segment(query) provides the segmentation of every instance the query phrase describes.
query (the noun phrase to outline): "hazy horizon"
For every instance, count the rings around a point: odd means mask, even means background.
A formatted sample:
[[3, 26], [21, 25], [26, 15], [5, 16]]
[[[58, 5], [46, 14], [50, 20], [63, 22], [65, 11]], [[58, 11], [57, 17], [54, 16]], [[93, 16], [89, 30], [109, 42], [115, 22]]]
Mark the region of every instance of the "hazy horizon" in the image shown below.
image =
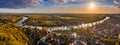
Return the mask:
[[16, 0], [10, 0], [12, 1], [5, 0], [1, 0], [0, 3], [1, 4], [0, 7], [0, 13], [75, 13], [79, 14], [84, 13], [91, 13], [89, 14], [94, 13], [92, 14], [96, 13], [100, 14], [98, 13], [102, 14], [100, 13], [106, 13], [114, 14], [118, 13], [116, 14], [120, 13], [120, 7], [119, 9], [120, 2], [119, 1], [111, 0], [33, 0], [35, 1], [31, 0], [18, 0], [20, 1]]

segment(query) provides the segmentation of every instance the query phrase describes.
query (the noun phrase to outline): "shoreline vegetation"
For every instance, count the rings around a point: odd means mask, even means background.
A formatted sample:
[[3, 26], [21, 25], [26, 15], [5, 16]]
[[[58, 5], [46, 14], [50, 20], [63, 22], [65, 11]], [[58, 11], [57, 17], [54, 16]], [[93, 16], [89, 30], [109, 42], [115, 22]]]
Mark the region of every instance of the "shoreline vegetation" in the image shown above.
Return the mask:
[[[27, 19], [30, 19], [27, 17], [23, 17], [23, 19], [17, 22], [17, 25], [20, 26], [24, 26], [26, 28], [30, 28], [28, 27], [33, 28], [35, 28], [41, 30], [43, 30], [45, 27], [47, 31], [56, 31], [61, 30], [62, 31], [67, 30], [78, 29], [85, 28], [92, 27], [96, 25], [99, 25], [103, 23], [107, 20], [111, 18], [106, 16], [104, 19], [94, 22], [89, 23], [85, 23], [76, 25], [70, 25], [70, 24], [67, 26], [64, 25], [60, 26], [56, 26], [52, 27], [54, 26], [49, 27], [45, 26], [47, 27], [38, 26], [37, 25], [35, 26], [29, 25], [25, 25], [21, 24], [24, 22], [24, 24], [26, 20], [31, 21]], [[80, 20], [78, 18], [68, 17], [63, 17], [66, 19], [70, 19], [71, 21], [71, 18], [74, 19]], [[37, 20], [39, 16], [36, 16], [35, 19], [37, 17]], [[31, 16], [33, 17], [35, 16]], [[63, 18], [62, 16], [61, 18]], [[39, 22], [39, 24], [40, 24], [40, 23]]]
[[[0, 14], [0, 45], [120, 45], [120, 15], [118, 14], [119, 15], [113, 14], [107, 15], [103, 14], [105, 15], [80, 15], [66, 14], [68, 15], [64, 14], [59, 14], [57, 15], [58, 14], [51, 15], [53, 14], [46, 15], [48, 14], [44, 15], [39, 14], [37, 15], [33, 15], [21, 14], [17, 15], [19, 14], [13, 15], [9, 14], [5, 15]], [[110, 17], [110, 19], [105, 21], [105, 22], [103, 21], [103, 23], [87, 28], [83, 28], [77, 27], [81, 29], [76, 29], [74, 28], [67, 31], [66, 30], [62, 31], [61, 32], [61, 28], [59, 31], [48, 31], [48, 29], [46, 28], [42, 28], [44, 29], [40, 30], [36, 28], [32, 28], [30, 27], [26, 28], [23, 26], [27, 25], [40, 26], [46, 27], [44, 26], [49, 27], [53, 27], [68, 26], [73, 25], [84, 24], [98, 21], [103, 20], [104, 20], [107, 18], [105, 17]], [[23, 20], [22, 21], [23, 17], [28, 17], [28, 19], [26, 18], [28, 20]], [[18, 23], [20, 20], [20, 23], [19, 23], [21, 26], [16, 25], [17, 21]]]
[[[29, 19], [24, 22], [24, 24], [29, 25], [37, 26], [50, 27], [63, 26], [77, 25], [80, 24], [84, 23], [88, 23], [98, 21], [103, 19], [106, 17], [103, 15], [87, 15], [89, 16], [85, 15], [79, 15], [81, 16], [77, 15], [40, 15], [42, 16], [36, 15], [28, 15], [28, 17]], [[95, 19], [96, 18], [98, 19]], [[89, 20], [91, 21], [88, 21]]]

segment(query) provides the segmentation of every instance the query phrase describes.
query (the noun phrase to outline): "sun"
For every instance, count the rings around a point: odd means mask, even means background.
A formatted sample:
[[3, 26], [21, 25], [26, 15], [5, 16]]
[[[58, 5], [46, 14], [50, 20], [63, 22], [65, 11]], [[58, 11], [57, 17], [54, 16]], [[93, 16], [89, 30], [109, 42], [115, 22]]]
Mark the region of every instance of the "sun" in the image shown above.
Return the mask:
[[88, 8], [91, 10], [93, 10], [97, 7], [96, 6], [95, 2], [91, 2], [88, 4]]

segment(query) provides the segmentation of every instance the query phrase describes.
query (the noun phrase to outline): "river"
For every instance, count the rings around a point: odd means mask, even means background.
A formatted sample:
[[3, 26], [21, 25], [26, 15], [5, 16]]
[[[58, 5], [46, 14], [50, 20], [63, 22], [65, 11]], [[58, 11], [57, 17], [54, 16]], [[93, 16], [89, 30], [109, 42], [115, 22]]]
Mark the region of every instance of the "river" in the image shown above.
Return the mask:
[[[85, 28], [97, 25], [101, 24], [107, 20], [111, 18], [106, 16], [104, 19], [94, 22], [89, 23], [85, 23], [77, 25], [71, 26], [73, 25], [69, 26], [65, 26], [53, 27], [47, 27], [47, 31], [55, 31], [62, 30], [60, 31], [65, 30], [71, 30], [71, 28], [77, 29], [81, 28]], [[22, 17], [24, 18], [16, 23], [18, 26], [23, 26], [23, 23], [25, 21], [30, 18], [27, 17]], [[27, 27], [34, 28], [38, 28], [36, 29], [42, 30], [44, 28], [40, 26], [25, 25], [24, 26], [24, 27], [29, 28]]]

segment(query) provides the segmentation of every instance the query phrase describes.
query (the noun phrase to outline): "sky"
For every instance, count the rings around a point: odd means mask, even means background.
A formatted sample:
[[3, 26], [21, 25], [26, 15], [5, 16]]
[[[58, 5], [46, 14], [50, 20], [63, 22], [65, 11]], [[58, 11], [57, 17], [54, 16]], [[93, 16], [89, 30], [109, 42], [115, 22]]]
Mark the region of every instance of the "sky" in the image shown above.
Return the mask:
[[120, 0], [0, 0], [0, 12], [3, 13], [120, 13], [120, 7], [119, 9], [120, 4]]

